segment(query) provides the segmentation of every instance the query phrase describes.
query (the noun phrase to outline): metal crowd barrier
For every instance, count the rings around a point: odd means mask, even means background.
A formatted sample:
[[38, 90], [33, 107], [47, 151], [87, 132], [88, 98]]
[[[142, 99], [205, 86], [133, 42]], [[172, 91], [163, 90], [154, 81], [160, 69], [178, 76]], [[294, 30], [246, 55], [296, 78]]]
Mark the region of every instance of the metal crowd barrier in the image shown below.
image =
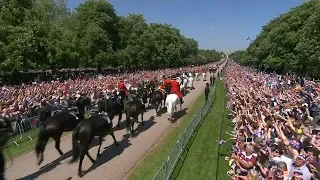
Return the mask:
[[[33, 140], [33, 136], [34, 137], [38, 135], [38, 132], [31, 133], [27, 133], [29, 132], [38, 128], [39, 128], [40, 124], [40, 123], [37, 116], [33, 116], [35, 117], [26, 118], [20, 121], [21, 122], [16, 121], [12, 122], [11, 125], [13, 129], [13, 131], [15, 135], [13, 139], [10, 143], [11, 144], [13, 144], [19, 146], [19, 141], [20, 143], [23, 138], [26, 138], [30, 140]], [[53, 115], [61, 111], [62, 110], [56, 110], [52, 112], [52, 116]]]
[[[175, 146], [168, 157], [166, 162], [163, 164], [154, 177], [153, 180], [168, 180], [171, 176], [179, 159], [183, 160], [182, 156], [181, 156], [185, 149], [190, 139], [190, 138], [194, 136], [194, 133], [198, 125], [202, 123], [202, 121], [205, 117], [212, 106], [214, 101], [216, 87], [217, 83], [220, 78], [221, 77], [217, 77], [213, 87], [211, 91], [212, 92], [209, 97], [205, 104], [201, 107], [193, 118], [193, 119], [188, 126], [184, 131], [180, 138], [177, 142]], [[221, 75], [224, 70], [224, 66], [221, 71], [218, 71], [220, 75]]]

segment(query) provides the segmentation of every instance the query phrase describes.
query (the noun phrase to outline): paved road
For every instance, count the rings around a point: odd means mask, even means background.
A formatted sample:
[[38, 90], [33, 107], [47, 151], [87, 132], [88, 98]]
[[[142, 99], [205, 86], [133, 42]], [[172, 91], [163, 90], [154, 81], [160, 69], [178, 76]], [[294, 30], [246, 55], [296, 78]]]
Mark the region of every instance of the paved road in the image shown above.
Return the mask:
[[[84, 159], [82, 169], [87, 172], [82, 179], [91, 180], [122, 180], [127, 174], [164, 134], [173, 124], [167, 120], [168, 115], [165, 113], [157, 117], [153, 117], [155, 110], [149, 110], [144, 116], [145, 122], [144, 126], [136, 124], [137, 131], [136, 136], [132, 137], [129, 136], [125, 129], [115, 131], [116, 138], [120, 145], [117, 148], [113, 143], [113, 139], [108, 135], [102, 145], [102, 154], [97, 160], [95, 164], [92, 164], [86, 156]], [[7, 168], [6, 172], [6, 176], [8, 180], [20, 179], [27, 180], [39, 179], [44, 180], [71, 180], [80, 179], [77, 175], [77, 171], [78, 163], [70, 164], [68, 162], [71, 156], [71, 135], [67, 135], [61, 139], [61, 148], [65, 155], [59, 158], [59, 154], [54, 147], [54, 143], [49, 143], [46, 148], [44, 155], [44, 161], [40, 167], [40, 170], [36, 163], [36, 157], [33, 151], [14, 159], [13, 165]], [[184, 97], [183, 112], [178, 114], [181, 116], [187, 112], [187, 108], [204, 92], [205, 82], [201, 80], [194, 83], [195, 89], [190, 92]], [[95, 159], [98, 147], [97, 141], [94, 141], [94, 147], [90, 148], [90, 153]], [[119, 117], [115, 117], [114, 123], [115, 125]], [[124, 124], [121, 125], [124, 129]]]

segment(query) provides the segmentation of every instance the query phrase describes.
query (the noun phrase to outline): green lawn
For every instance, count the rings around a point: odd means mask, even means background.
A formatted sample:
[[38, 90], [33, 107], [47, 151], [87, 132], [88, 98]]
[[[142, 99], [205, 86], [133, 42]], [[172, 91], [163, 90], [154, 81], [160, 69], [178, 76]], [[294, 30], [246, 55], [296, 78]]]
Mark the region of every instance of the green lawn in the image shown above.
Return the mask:
[[[20, 139], [20, 135], [17, 135], [10, 138], [9, 139], [3, 149], [4, 154], [5, 158], [6, 159], [10, 158], [14, 158], [22, 155], [33, 150], [38, 139], [39, 128], [27, 132], [23, 135], [22, 139]], [[18, 145], [13, 144], [10, 142], [14, 141], [15, 139], [18, 144]], [[31, 140], [27, 137], [30, 135], [32, 139], [33, 140]], [[63, 136], [67, 134], [71, 132], [67, 132], [62, 135]], [[52, 141], [52, 139], [50, 139], [48, 143]]]
[[144, 179], [148, 180], [152, 179], [159, 169], [167, 159], [171, 151], [180, 137], [184, 130], [190, 123], [194, 116], [204, 103], [204, 93], [189, 107], [187, 114], [182, 117], [182, 119], [179, 119], [177, 123], [179, 123], [176, 127], [171, 129], [156, 146], [156, 147], [151, 150], [137, 166], [128, 176], [128, 179], [135, 180], [144, 180]]
[[[225, 109], [227, 102], [226, 93], [222, 81], [219, 81], [216, 91], [216, 99], [213, 108], [207, 116], [203, 121], [203, 124], [199, 128], [197, 134], [189, 142], [188, 150], [183, 155], [184, 162], [180, 161], [177, 165], [171, 179], [191, 180], [200, 179], [198, 180], [215, 179], [220, 180], [229, 179], [226, 173], [228, 169], [228, 163], [223, 159], [230, 154], [230, 150], [231, 142], [220, 146], [220, 152], [219, 163], [217, 163], [218, 157], [219, 146], [216, 141], [220, 139], [220, 127], [222, 127], [221, 139], [225, 139], [229, 136], [224, 132], [228, 131], [229, 133], [232, 129], [232, 126], [228, 117], [229, 111]], [[218, 179], [216, 176], [217, 169], [216, 168], [218, 164]]]

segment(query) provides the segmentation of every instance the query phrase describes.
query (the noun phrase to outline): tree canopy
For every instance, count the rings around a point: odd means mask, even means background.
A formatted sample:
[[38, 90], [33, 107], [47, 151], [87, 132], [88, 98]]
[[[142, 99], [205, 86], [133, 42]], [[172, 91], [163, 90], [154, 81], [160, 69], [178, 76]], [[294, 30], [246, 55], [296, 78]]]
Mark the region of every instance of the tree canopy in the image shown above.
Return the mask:
[[88, 68], [117, 67], [142, 67], [146, 68], [175, 67], [183, 65], [200, 64], [220, 60], [222, 54], [214, 50], [208, 50], [198, 51], [198, 41], [183, 36], [179, 30], [168, 24], [164, 24], [154, 23], [148, 24], [142, 14], [130, 14], [127, 16], [118, 16], [113, 6], [104, 0], [89, 0], [82, 4], [72, 11], [67, 8], [65, 0], [1, 0], [0, 23], [0, 72], [8, 72], [27, 71], [30, 69], [42, 70], [49, 69], [53, 70], [65, 68], [74, 68], [83, 67]]
[[281, 73], [294, 72], [301, 75], [313, 76], [319, 76], [320, 60], [320, 1], [308, 1], [284, 14], [270, 21], [267, 25], [263, 26], [261, 33], [256, 38], [245, 51], [236, 51], [230, 56], [235, 60], [237, 60], [241, 63], [247, 65], [252, 65], [258, 68], [269, 71], [274, 71]]

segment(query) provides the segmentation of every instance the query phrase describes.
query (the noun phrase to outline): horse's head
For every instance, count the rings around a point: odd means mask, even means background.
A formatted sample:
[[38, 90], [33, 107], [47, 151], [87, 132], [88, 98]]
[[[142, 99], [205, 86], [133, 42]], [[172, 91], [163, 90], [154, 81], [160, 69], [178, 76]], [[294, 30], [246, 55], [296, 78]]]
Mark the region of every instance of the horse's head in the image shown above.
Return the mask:
[[3, 146], [5, 142], [9, 139], [10, 136], [13, 132], [13, 130], [10, 119], [9, 119], [5, 117], [0, 117], [0, 143], [1, 143], [0, 145]]

